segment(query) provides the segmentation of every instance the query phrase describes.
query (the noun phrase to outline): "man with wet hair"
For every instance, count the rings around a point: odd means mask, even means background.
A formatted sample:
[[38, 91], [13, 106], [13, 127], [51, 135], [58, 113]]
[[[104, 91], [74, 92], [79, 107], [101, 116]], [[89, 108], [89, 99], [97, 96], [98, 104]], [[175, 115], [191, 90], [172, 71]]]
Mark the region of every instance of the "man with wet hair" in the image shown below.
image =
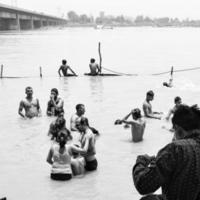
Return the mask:
[[83, 117], [85, 113], [85, 108], [84, 104], [77, 104], [76, 107], [76, 113], [73, 115], [72, 116], [70, 122], [70, 127], [71, 131], [78, 131], [76, 127], [76, 125], [80, 123], [81, 117]]
[[55, 116], [64, 115], [64, 102], [59, 96], [58, 98], [59, 93], [57, 88], [52, 88], [51, 91], [50, 100], [48, 102], [47, 106], [47, 110], [46, 112], [48, 116]]
[[[138, 156], [135, 164], [132, 171], [133, 180], [136, 188], [141, 195], [148, 195], [140, 199], [143, 200], [199, 200], [200, 198], [200, 110], [196, 105], [194, 106], [180, 105], [175, 112], [173, 116], [172, 121], [175, 131], [175, 140], [167, 145], [159, 151], [156, 157], [147, 155], [147, 154]], [[161, 187], [162, 189], [162, 194], [160, 195], [151, 194]]]
[[91, 57], [89, 66], [90, 68], [90, 75], [94, 75], [94, 76], [99, 74], [100, 73], [101, 73], [99, 65], [96, 63], [95, 64], [95, 60], [96, 59], [92, 58]]
[[[77, 104], [76, 107], [76, 113], [73, 115], [72, 116], [70, 122], [70, 130], [73, 131], [79, 132], [78, 128], [77, 130], [77, 125], [79, 125], [82, 118], [83, 117], [84, 117], [85, 112], [85, 108], [84, 104]], [[88, 121], [88, 126], [93, 133], [93, 134], [98, 135], [100, 134], [99, 131], [89, 125], [89, 123]]]
[[[71, 69], [71, 67], [67, 65], [67, 61], [66, 60], [62, 60], [62, 64], [59, 69], [58, 72], [58, 73], [61, 78], [61, 74], [60, 71], [62, 71], [63, 76], [77, 76], [75, 72]], [[68, 73], [68, 70], [70, 70], [72, 74]]]
[[[40, 116], [41, 112], [39, 101], [37, 98], [33, 98], [33, 91], [32, 87], [29, 86], [25, 88], [26, 97], [25, 99], [20, 101], [19, 110], [18, 108], [18, 113], [21, 117], [26, 118], [31, 118]], [[25, 114], [23, 114], [23, 109], [25, 110]]]
[[143, 108], [144, 116], [148, 118], [161, 119], [161, 116], [159, 116], [163, 113], [161, 112], [156, 112], [154, 111], [153, 113], [152, 108], [152, 106], [150, 102], [151, 101], [154, 99], [154, 92], [151, 90], [146, 93], [146, 98], [143, 104]]
[[97, 169], [98, 163], [95, 155], [96, 153], [96, 148], [95, 146], [96, 142], [96, 138], [92, 131], [91, 130], [89, 126], [88, 118], [82, 117], [79, 124], [76, 125], [77, 128], [81, 134], [80, 144], [82, 149], [85, 150], [86, 154], [84, 157], [85, 161], [85, 170], [88, 171], [92, 171]]
[[166, 120], [169, 120], [171, 115], [175, 114], [174, 113], [177, 109], [182, 103], [182, 101], [181, 97], [178, 96], [174, 98], [174, 100], [175, 106], [171, 109], [170, 109], [168, 114], [166, 118]]
[[[146, 124], [145, 120], [142, 118], [140, 109], [138, 108], [133, 109], [128, 115], [127, 115], [121, 120], [116, 120], [115, 124], [119, 124], [124, 123], [128, 125], [131, 125], [132, 139], [133, 142], [139, 142], [143, 140], [143, 136]], [[128, 121], [128, 119], [132, 114], [132, 120]]]

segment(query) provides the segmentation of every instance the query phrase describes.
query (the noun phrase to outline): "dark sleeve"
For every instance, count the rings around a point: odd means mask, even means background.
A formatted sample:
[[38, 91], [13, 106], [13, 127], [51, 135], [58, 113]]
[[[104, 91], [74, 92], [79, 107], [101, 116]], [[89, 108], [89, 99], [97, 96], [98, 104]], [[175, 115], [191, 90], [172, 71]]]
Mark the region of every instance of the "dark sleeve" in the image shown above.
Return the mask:
[[177, 153], [175, 149], [175, 147], [173, 143], [171, 143], [159, 151], [155, 159], [155, 160], [152, 161], [148, 163], [149, 162], [145, 162], [140, 158], [138, 158], [134, 167], [133, 168], [132, 173], [134, 184], [139, 193], [143, 195], [155, 192], [156, 190], [164, 184], [167, 184], [176, 166], [176, 161]]

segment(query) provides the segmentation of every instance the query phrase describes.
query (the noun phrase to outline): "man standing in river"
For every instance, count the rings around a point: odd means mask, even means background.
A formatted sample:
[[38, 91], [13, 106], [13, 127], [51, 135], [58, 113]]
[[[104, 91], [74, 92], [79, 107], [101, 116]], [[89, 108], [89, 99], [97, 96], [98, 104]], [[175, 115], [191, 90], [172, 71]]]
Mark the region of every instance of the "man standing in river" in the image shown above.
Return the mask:
[[163, 113], [159, 112], [155, 112], [155, 110], [153, 113], [152, 108], [152, 106], [150, 102], [151, 101], [154, 99], [154, 92], [151, 90], [146, 93], [146, 98], [143, 104], [143, 108], [144, 116], [148, 118], [161, 119], [161, 116], [159, 116]]
[[[146, 123], [142, 116], [141, 117], [141, 112], [139, 108], [136, 108], [134, 109], [127, 115], [121, 120], [116, 120], [115, 124], [119, 124], [124, 123], [128, 125], [131, 125], [132, 141], [135, 142], [139, 142], [143, 140], [143, 136], [146, 124]], [[128, 122], [128, 118], [132, 115], [132, 120], [129, 120]]]
[[[33, 98], [33, 91], [32, 87], [27, 87], [25, 88], [26, 98], [20, 101], [19, 109], [18, 110], [18, 114], [24, 118], [31, 118], [39, 116], [41, 113], [41, 111], [39, 101], [37, 98]], [[25, 114], [22, 113], [23, 109], [25, 110]]]

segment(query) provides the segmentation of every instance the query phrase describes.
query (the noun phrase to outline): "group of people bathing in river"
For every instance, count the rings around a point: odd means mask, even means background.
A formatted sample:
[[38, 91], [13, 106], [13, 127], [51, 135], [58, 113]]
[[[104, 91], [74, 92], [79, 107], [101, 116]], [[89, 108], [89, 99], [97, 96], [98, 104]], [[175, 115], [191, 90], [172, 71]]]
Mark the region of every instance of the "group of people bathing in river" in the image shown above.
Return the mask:
[[[46, 112], [47, 116], [56, 116], [57, 118], [50, 125], [49, 129], [48, 134], [51, 138], [53, 140], [53, 144], [49, 151], [47, 158], [47, 162], [52, 165], [51, 174], [51, 178], [55, 180], [68, 180], [72, 178], [72, 176], [84, 174], [85, 171], [91, 171], [96, 170], [98, 165], [97, 160], [95, 156], [96, 152], [95, 144], [96, 142], [96, 137], [100, 134], [97, 130], [89, 125], [88, 119], [84, 116], [85, 112], [85, 106], [82, 104], [76, 104], [76, 113], [71, 117], [70, 124], [70, 130], [67, 129], [66, 125], [66, 121], [64, 117], [64, 102], [58, 95], [58, 90], [54, 87], [51, 91], [50, 99], [47, 104], [47, 108]], [[27, 97], [23, 100], [21, 100], [18, 111], [19, 115], [25, 118], [31, 118], [36, 117], [41, 115], [41, 111], [39, 101], [38, 99], [33, 98], [33, 89], [30, 87], [26, 87], [25, 92]], [[24, 109], [25, 113], [22, 113]]]
[[[167, 121], [172, 114], [172, 127], [174, 134], [172, 141], [160, 150], [156, 156], [151, 156], [146, 154], [137, 156], [136, 162], [133, 166], [132, 171], [132, 175], [134, 184], [139, 193], [144, 196], [140, 200], [200, 200], [200, 108], [196, 105], [189, 106], [182, 103], [181, 97], [175, 97], [174, 102], [175, 104], [166, 117]], [[116, 124], [126, 123], [132, 125], [132, 130], [133, 140], [140, 141], [143, 135], [145, 127], [145, 123], [141, 118], [139, 109], [135, 109], [124, 118], [124, 119], [116, 121]], [[150, 103], [153, 99], [154, 95], [153, 91], [147, 91], [146, 99], [143, 105], [144, 116], [150, 118], [157, 119], [161, 119], [161, 112], [153, 112], [152, 107]], [[126, 119], [132, 114], [133, 119], [129, 123]], [[161, 187], [162, 194], [153, 194]], [[134, 133], [136, 133], [140, 137], [135, 137]]]
[[[140, 200], [200, 200], [200, 108], [196, 105], [190, 106], [182, 104], [180, 97], [175, 97], [175, 107], [170, 110], [167, 119], [169, 119], [171, 114], [173, 114], [172, 121], [174, 132], [174, 137], [172, 141], [159, 151], [156, 156], [142, 155], [138, 156], [132, 170], [132, 174], [134, 185], [141, 195], [145, 195]], [[89, 125], [88, 120], [84, 117], [80, 117], [78, 111], [71, 119], [73, 123], [75, 118], [75, 123], [71, 124], [71, 130], [73, 130], [73, 126], [80, 134], [80, 145], [76, 145], [68, 143], [71, 138], [71, 134], [65, 127], [65, 121], [62, 112], [58, 111], [58, 118], [50, 126], [49, 134], [55, 141], [48, 154], [47, 161], [52, 165], [51, 178], [57, 180], [67, 180], [71, 179], [73, 173], [76, 174], [82, 173], [81, 170], [95, 170], [97, 167], [97, 161], [95, 157], [95, 143], [96, 137]], [[32, 94], [33, 92], [31, 86], [26, 89], [27, 98], [20, 102], [19, 113], [22, 117], [27, 117], [31, 118], [35, 116], [39, 116], [40, 110], [39, 102], [37, 99], [33, 99]], [[124, 119], [116, 121], [116, 124], [126, 123], [132, 125], [132, 130], [133, 136], [139, 129], [138, 134], [144, 133], [145, 125], [139, 109], [135, 109], [124, 118]], [[153, 91], [148, 91], [143, 106], [144, 116], [155, 119], [161, 119], [161, 112], [153, 112], [150, 101], [152, 101], [154, 96]], [[162, 195], [152, 194], [161, 187], [162, 189]], [[83, 109], [83, 105], [77, 105], [77, 109], [82, 109], [82, 115], [84, 115]], [[132, 114], [133, 120], [127, 122], [127, 118]], [[55, 115], [55, 111], [48, 113], [46, 114]], [[25, 108], [25, 115], [21, 112]], [[54, 131], [60, 128], [63, 131]]]
[[[130, 113], [126, 115], [123, 119], [119, 119], [115, 121], [115, 124], [122, 124], [122, 123], [126, 124], [125, 127], [126, 128], [130, 126], [128, 125], [131, 125], [132, 141], [135, 142], [139, 142], [143, 140], [143, 135], [145, 130], [146, 124], [145, 118], [149, 118], [161, 120], [163, 112], [157, 112], [152, 110], [152, 107], [151, 102], [154, 98], [154, 92], [151, 90], [146, 93], [146, 98], [142, 106], [142, 107], [144, 114], [144, 118], [141, 114], [141, 110], [138, 108], [133, 109]], [[173, 114], [182, 103], [182, 101], [180, 97], [178, 95], [174, 100], [175, 105], [174, 106], [172, 109], [170, 109], [166, 117], [166, 120], [169, 120], [171, 115]], [[131, 116], [132, 116], [132, 119], [130, 120], [127, 119]], [[173, 132], [173, 127], [169, 130]]]
[[[67, 60], [63, 59], [62, 61], [62, 65], [59, 67], [58, 72], [58, 73], [60, 77], [62, 76], [66, 77], [73, 76], [78, 76], [72, 69], [68, 64], [67, 66]], [[94, 58], [91, 58], [90, 60], [89, 67], [90, 71], [89, 73], [85, 73], [85, 75], [96, 76], [101, 74], [101, 67], [96, 63]], [[163, 86], [171, 88], [172, 86], [173, 88], [173, 66], [171, 69], [170, 77], [168, 82], [163, 82]]]
[[[59, 67], [58, 72], [59, 76], [61, 77], [62, 75], [65, 76], [65, 77], [68, 76], [77, 76], [77, 74], [73, 71], [69, 65], [67, 65], [67, 60], [63, 59], [62, 61], [62, 65]], [[101, 72], [100, 66], [96, 63], [94, 58], [91, 58], [90, 61], [89, 67], [90, 71], [91, 72], [86, 75], [88, 75], [95, 76], [100, 74]], [[62, 72], [62, 74], [60, 73]]]

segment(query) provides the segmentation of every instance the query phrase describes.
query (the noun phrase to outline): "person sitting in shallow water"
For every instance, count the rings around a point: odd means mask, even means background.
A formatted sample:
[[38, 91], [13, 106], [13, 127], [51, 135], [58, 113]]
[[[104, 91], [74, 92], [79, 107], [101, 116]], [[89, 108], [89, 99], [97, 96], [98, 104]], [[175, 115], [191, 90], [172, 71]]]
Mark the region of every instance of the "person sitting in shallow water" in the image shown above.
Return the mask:
[[[145, 120], [142, 118], [140, 109], [138, 108], [133, 109], [127, 116], [126, 116], [121, 120], [116, 120], [115, 124], [119, 124], [123, 123], [131, 125], [132, 141], [135, 142], [139, 142], [143, 140], [143, 136], [146, 124]], [[132, 115], [132, 120], [128, 121], [127, 122], [128, 118]]]
[[90, 70], [90, 75], [95, 75], [93, 76], [100, 74], [101, 72], [101, 71], [98, 64], [94, 62], [96, 61], [94, 60], [96, 59], [92, 58], [91, 57], [89, 66]]
[[[67, 144], [67, 135], [62, 131], [60, 131], [57, 137], [57, 142], [59, 143], [54, 143], [50, 149], [48, 154], [47, 157], [47, 161], [51, 166], [52, 164], [51, 173], [51, 179], [56, 180], [62, 180], [62, 181], [66, 180], [70, 180], [72, 177], [72, 167], [73, 163], [71, 161], [73, 154], [73, 152], [80, 153], [84, 154], [85, 152], [83, 149], [71, 144]], [[75, 165], [74, 168], [76, 167]]]
[[[25, 99], [20, 101], [19, 110], [18, 108], [18, 113], [21, 117], [26, 118], [30, 118], [37, 117], [41, 115], [41, 111], [39, 101], [37, 98], [33, 98], [33, 91], [32, 87], [29, 86], [25, 88], [26, 97]], [[22, 113], [23, 109], [25, 110], [25, 114]]]
[[[63, 76], [77, 76], [77, 74], [72, 70], [70, 66], [67, 65], [67, 61], [66, 60], [62, 60], [62, 64], [59, 69], [58, 72], [58, 73], [61, 78], [61, 73], [60, 72], [62, 71]], [[69, 75], [68, 70], [70, 70], [72, 74], [70, 74]]]

